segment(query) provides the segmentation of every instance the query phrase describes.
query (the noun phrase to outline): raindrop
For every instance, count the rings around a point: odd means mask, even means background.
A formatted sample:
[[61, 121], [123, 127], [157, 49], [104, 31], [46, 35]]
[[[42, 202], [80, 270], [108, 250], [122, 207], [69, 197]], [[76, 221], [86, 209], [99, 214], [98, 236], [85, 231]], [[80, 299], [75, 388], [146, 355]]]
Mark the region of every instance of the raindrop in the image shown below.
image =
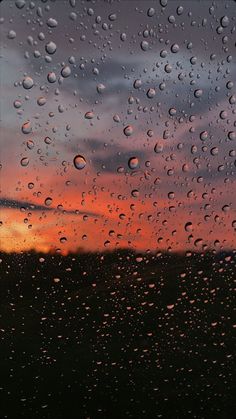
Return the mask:
[[132, 135], [133, 133], [133, 127], [131, 125], [127, 125], [124, 129], [123, 131], [124, 133], [127, 137]]
[[37, 100], [37, 104], [40, 106], [42, 106], [46, 104], [46, 98], [44, 97], [39, 97]]
[[56, 44], [54, 42], [50, 41], [50, 42], [46, 44], [45, 49], [47, 53], [51, 55], [55, 53], [57, 48]]
[[44, 202], [46, 206], [50, 206], [52, 203], [52, 198], [51, 197], [47, 197]]
[[74, 158], [73, 162], [76, 169], [81, 170], [86, 166], [86, 162], [85, 158], [81, 155], [76, 155]]
[[86, 120], [87, 119], [93, 119], [94, 117], [94, 113], [91, 111], [87, 111], [89, 112], [86, 112], [84, 116]]
[[66, 78], [70, 76], [71, 74], [71, 68], [68, 66], [64, 66], [61, 71], [61, 73], [62, 77]]
[[211, 155], [213, 155], [214, 156], [218, 154], [218, 148], [217, 147], [213, 147], [210, 151]]
[[206, 141], [208, 138], [208, 132], [207, 131], [203, 131], [200, 133], [200, 137], [201, 141]]
[[25, 134], [29, 134], [32, 130], [31, 124], [30, 121], [26, 121], [22, 126], [22, 128], [21, 128], [23, 133]]
[[22, 83], [24, 88], [27, 89], [31, 89], [33, 87], [34, 83], [33, 79], [32, 78], [27, 76], [27, 77], [24, 78], [23, 83]]
[[188, 232], [192, 232], [193, 228], [193, 226], [191, 222], [187, 222], [185, 225], [185, 231]]
[[150, 88], [147, 92], [147, 97], [151, 99], [152, 98], [155, 96], [156, 92], [154, 88]]
[[15, 3], [15, 4], [18, 9], [22, 9], [25, 5], [25, 0], [16, 0]]
[[139, 197], [139, 191], [136, 189], [134, 189], [134, 191], [133, 189], [131, 193], [132, 197], [136, 198]]
[[172, 53], [176, 53], [179, 52], [179, 45], [177, 44], [173, 44], [171, 47], [171, 49]]
[[23, 157], [25, 158], [22, 158], [20, 164], [21, 162], [21, 166], [25, 167], [28, 166], [29, 162], [29, 159], [27, 157]]
[[142, 50], [145, 51], [147, 51], [149, 48], [149, 43], [148, 42], [143, 40], [144, 41], [141, 41], [140, 45]]
[[142, 84], [142, 83], [141, 79], [136, 79], [133, 84], [133, 87], [136, 89], [140, 88]]
[[8, 39], [14, 39], [16, 36], [16, 32], [14, 30], [10, 30], [8, 33]]
[[49, 74], [48, 72], [47, 78], [48, 82], [52, 83], [56, 82], [56, 74], [54, 72], [50, 72]]
[[57, 20], [52, 18], [49, 18], [47, 21], [47, 25], [51, 28], [55, 28], [58, 24]]
[[147, 13], [148, 17], [150, 17], [154, 16], [155, 12], [155, 9], [151, 7], [151, 8], [148, 9]]
[[100, 84], [97, 85], [97, 92], [101, 94], [105, 91], [105, 85], [100, 83]]
[[204, 92], [200, 89], [198, 89], [194, 91], [194, 96], [197, 98], [201, 97], [203, 93]]
[[227, 27], [229, 24], [229, 18], [227, 16], [223, 16], [220, 21], [221, 22], [221, 26], [223, 27]]
[[132, 168], [132, 170], [137, 168], [139, 164], [139, 161], [137, 157], [131, 157], [128, 162], [128, 165], [131, 170]]
[[159, 142], [157, 142], [154, 147], [155, 154], [156, 152], [157, 154], [162, 152], [163, 150], [163, 144]]
[[17, 109], [19, 109], [22, 105], [21, 101], [17, 100], [15, 100], [14, 103], [14, 107]]

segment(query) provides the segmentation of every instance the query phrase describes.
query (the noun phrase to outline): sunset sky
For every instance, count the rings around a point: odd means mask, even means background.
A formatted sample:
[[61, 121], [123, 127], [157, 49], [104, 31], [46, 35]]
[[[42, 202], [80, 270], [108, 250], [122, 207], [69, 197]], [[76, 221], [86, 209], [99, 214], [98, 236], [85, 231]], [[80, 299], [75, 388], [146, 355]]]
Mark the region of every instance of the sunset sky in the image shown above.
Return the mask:
[[[128, 247], [138, 251], [181, 250], [234, 249], [236, 244], [235, 183], [235, 83], [236, 65], [233, 56], [235, 48], [235, 3], [215, 1], [169, 1], [165, 7], [165, 1], [37, 1], [9, 1], [1, 2], [1, 191], [0, 209], [1, 227], [0, 249], [4, 251], [21, 251], [33, 249], [45, 252], [59, 250], [64, 254], [81, 248], [92, 251]], [[86, 164], [83, 168], [75, 168], [75, 156], [82, 156]]]

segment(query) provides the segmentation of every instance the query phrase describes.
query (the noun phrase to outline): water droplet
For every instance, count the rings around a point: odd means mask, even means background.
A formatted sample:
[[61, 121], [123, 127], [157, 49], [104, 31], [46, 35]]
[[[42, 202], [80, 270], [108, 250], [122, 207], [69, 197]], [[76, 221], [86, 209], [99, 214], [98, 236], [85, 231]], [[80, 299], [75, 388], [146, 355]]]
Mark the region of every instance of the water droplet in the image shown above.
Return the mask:
[[21, 128], [23, 133], [25, 134], [29, 134], [32, 130], [31, 124], [30, 121], [26, 121], [22, 126], [22, 128]]
[[28, 166], [29, 162], [29, 159], [27, 157], [23, 157], [25, 158], [22, 158], [20, 164], [21, 162], [21, 166], [25, 167]]
[[114, 122], [120, 123], [118, 122], [120, 122], [120, 118], [118, 114], [115, 114], [113, 117]]
[[136, 198], [139, 197], [139, 191], [136, 189], [134, 189], [134, 191], [133, 189], [131, 193], [132, 197]]
[[220, 115], [219, 115], [222, 120], [226, 119], [228, 115], [227, 116], [227, 111], [224, 110], [220, 112]]
[[187, 222], [185, 225], [185, 231], [188, 232], [192, 232], [193, 228], [192, 222]]
[[124, 133], [127, 137], [132, 135], [133, 133], [133, 127], [131, 125], [127, 125], [124, 129], [123, 131]]
[[34, 144], [33, 140], [29, 139], [27, 142], [27, 148], [30, 149], [30, 150], [34, 148]]
[[113, 13], [109, 15], [109, 20], [111, 21], [115, 21], [117, 19], [117, 15], [114, 13]]
[[61, 71], [61, 73], [62, 77], [66, 78], [70, 76], [71, 74], [71, 68], [68, 66], [64, 66]]
[[150, 17], [154, 16], [155, 12], [155, 9], [151, 7], [151, 8], [148, 9], [147, 13], [148, 17]]
[[47, 78], [48, 82], [52, 83], [56, 82], [56, 74], [54, 72], [50, 72], [49, 74], [48, 72]]
[[44, 142], [48, 145], [52, 143], [52, 139], [51, 138], [47, 136], [46, 138], [45, 136]]
[[8, 35], [8, 39], [14, 39], [16, 36], [16, 32], [13, 30], [9, 30]]
[[37, 100], [37, 104], [40, 106], [42, 106], [46, 104], [46, 98], [44, 97], [39, 97]]
[[100, 82], [97, 86], [97, 92], [101, 94], [105, 91], [105, 85], [101, 83]]
[[18, 9], [22, 9], [25, 5], [25, 0], [16, 0], [15, 3], [15, 4]]
[[23, 83], [22, 83], [24, 88], [27, 89], [31, 89], [33, 87], [34, 83], [33, 79], [30, 77], [28, 76], [24, 78]]
[[57, 45], [52, 41], [50, 41], [50, 42], [46, 44], [45, 49], [47, 53], [51, 55], [55, 53], [57, 48]]
[[217, 155], [219, 150], [218, 149], [217, 147], [213, 147], [210, 151], [211, 155], [215, 156], [216, 155]]
[[142, 83], [141, 79], [136, 79], [133, 84], [133, 87], [136, 89], [140, 88], [142, 84]]
[[147, 97], [151, 99], [152, 98], [155, 96], [156, 92], [154, 88], [150, 88], [147, 92]]
[[223, 27], [227, 27], [229, 24], [229, 18], [227, 16], [223, 16], [220, 21], [221, 22], [221, 26]]
[[17, 100], [15, 100], [14, 103], [14, 107], [17, 109], [19, 109], [22, 105], [21, 101]]
[[141, 41], [140, 45], [142, 50], [145, 51], [147, 51], [149, 48], [149, 43], [146, 41]]
[[167, 73], [171, 73], [172, 71], [172, 66], [170, 64], [166, 64], [164, 68], [165, 72]]
[[175, 116], [177, 112], [175, 108], [170, 108], [169, 111], [170, 116]]
[[47, 197], [44, 202], [46, 206], [50, 206], [52, 203], [52, 198], [51, 197]]
[[230, 206], [226, 204], [226, 205], [223, 206], [222, 209], [223, 212], [228, 212], [230, 210]]
[[174, 199], [175, 197], [175, 196], [174, 192], [169, 192], [168, 195], [169, 200], [170, 199]]
[[194, 91], [194, 96], [197, 98], [201, 97], [203, 93], [203, 90], [202, 89], [198, 89]]
[[157, 142], [154, 147], [155, 154], [156, 153], [161, 153], [163, 150], [163, 144], [159, 142]]
[[200, 137], [201, 141], [206, 141], [208, 138], [208, 132], [207, 131], [203, 131], [200, 133]]
[[131, 170], [132, 168], [132, 170], [137, 168], [139, 164], [139, 161], [137, 157], [131, 157], [128, 162], [128, 165]]
[[230, 131], [229, 133], [228, 131], [228, 138], [232, 141], [236, 140], [236, 133], [234, 131]]
[[85, 158], [81, 155], [76, 155], [73, 161], [73, 162], [76, 169], [81, 170], [86, 166], [86, 162]]
[[179, 52], [179, 45], [177, 44], [173, 44], [171, 47], [171, 49], [172, 53], [176, 53]]
[[87, 119], [93, 119], [94, 117], [94, 113], [91, 111], [89, 111], [85, 113], [84, 117]]
[[57, 20], [52, 18], [49, 18], [47, 21], [47, 25], [51, 28], [55, 28], [58, 24]]

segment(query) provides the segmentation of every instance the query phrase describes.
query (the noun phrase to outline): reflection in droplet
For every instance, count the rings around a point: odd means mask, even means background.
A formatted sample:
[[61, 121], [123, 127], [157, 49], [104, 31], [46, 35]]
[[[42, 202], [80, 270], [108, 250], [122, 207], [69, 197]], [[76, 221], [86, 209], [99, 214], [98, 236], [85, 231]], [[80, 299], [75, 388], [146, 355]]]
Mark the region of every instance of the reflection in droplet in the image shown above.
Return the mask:
[[76, 169], [81, 170], [86, 166], [86, 162], [85, 158], [81, 155], [77, 155], [76, 157], [75, 155], [73, 162]]
[[27, 157], [23, 157], [25, 158], [22, 158], [20, 164], [21, 162], [21, 166], [25, 167], [28, 166], [29, 162], [29, 159]]
[[128, 162], [128, 165], [130, 169], [136, 169], [138, 166], [139, 165], [139, 161], [137, 157], [131, 157]]
[[127, 125], [124, 129], [123, 131], [124, 133], [127, 137], [132, 135], [133, 131], [133, 127], [131, 125]]
[[30, 121], [26, 121], [22, 126], [22, 128], [21, 128], [23, 133], [25, 134], [29, 134], [32, 130], [31, 124]]
[[51, 197], [47, 197], [44, 202], [46, 206], [50, 206], [52, 203], [52, 198]]
[[22, 83], [24, 88], [27, 89], [31, 89], [33, 87], [34, 83], [33, 79], [30, 77], [28, 76], [23, 79], [23, 83]]
[[70, 76], [71, 74], [71, 68], [68, 66], [64, 66], [61, 71], [61, 73], [62, 77], [66, 78]]
[[55, 53], [57, 49], [57, 48], [56, 44], [54, 42], [50, 41], [50, 42], [46, 44], [45, 49], [47, 53], [51, 55]]

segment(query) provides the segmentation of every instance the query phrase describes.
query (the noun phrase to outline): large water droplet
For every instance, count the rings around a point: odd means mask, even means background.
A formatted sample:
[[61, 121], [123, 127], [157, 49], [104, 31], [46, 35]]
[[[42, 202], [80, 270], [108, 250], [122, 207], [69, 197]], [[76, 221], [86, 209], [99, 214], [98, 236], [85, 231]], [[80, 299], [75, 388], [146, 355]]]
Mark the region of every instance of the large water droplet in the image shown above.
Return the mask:
[[140, 45], [142, 50], [145, 51], [147, 51], [149, 48], [149, 43], [146, 41], [141, 41]]
[[124, 133], [127, 137], [132, 135], [133, 131], [133, 127], [131, 125], [127, 125], [124, 129], [123, 131]]
[[52, 18], [49, 18], [47, 21], [47, 25], [51, 28], [55, 28], [58, 24], [57, 20]]
[[26, 121], [22, 126], [22, 128], [21, 128], [23, 133], [25, 134], [29, 134], [32, 130], [31, 124], [30, 121]]
[[70, 76], [71, 74], [71, 68], [68, 66], [64, 66], [61, 71], [61, 73], [62, 77], [66, 78]]
[[86, 166], [86, 162], [85, 158], [81, 155], [76, 155], [74, 158], [73, 162], [76, 169], [81, 170]]
[[128, 162], [128, 165], [131, 170], [132, 168], [132, 170], [137, 168], [139, 164], [139, 161], [137, 157], [131, 157]]
[[51, 197], [47, 197], [44, 202], [46, 206], [50, 206], [52, 203], [52, 198]]
[[25, 158], [22, 158], [20, 164], [21, 162], [21, 166], [25, 167], [28, 166], [29, 162], [29, 159], [27, 157], [23, 157]]
[[50, 42], [46, 44], [45, 49], [47, 53], [52, 55], [53, 54], [55, 53], [57, 48], [56, 44], [52, 41], [50, 41]]
[[54, 72], [50, 72], [49, 74], [48, 72], [47, 78], [48, 82], [52, 83], [56, 82], [56, 74]]
[[30, 77], [28, 76], [24, 78], [23, 83], [22, 83], [24, 88], [27, 89], [31, 89], [33, 87], [34, 83], [33, 79]]

